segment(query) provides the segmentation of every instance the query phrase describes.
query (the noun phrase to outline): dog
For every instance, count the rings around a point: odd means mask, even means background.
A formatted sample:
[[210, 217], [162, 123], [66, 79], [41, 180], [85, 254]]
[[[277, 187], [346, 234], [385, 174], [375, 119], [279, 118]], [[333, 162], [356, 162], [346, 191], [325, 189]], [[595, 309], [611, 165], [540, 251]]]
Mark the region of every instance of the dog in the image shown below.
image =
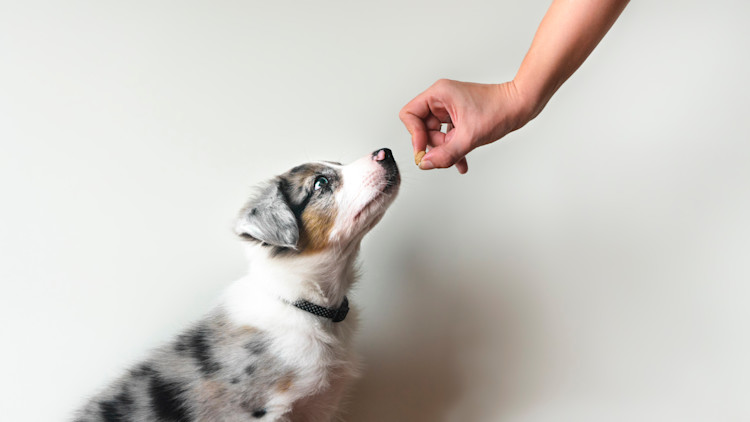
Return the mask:
[[357, 375], [359, 367], [351, 343], [357, 320], [346, 296], [357, 277], [356, 261], [362, 237], [379, 222], [397, 194], [400, 183], [399, 171], [390, 149], [383, 148], [347, 165], [333, 162], [313, 162], [298, 166], [266, 183], [241, 211], [235, 226], [236, 233], [245, 241], [250, 264], [247, 275], [229, 286], [217, 306], [207, 315], [167, 344], [159, 348], [90, 400], [75, 415], [75, 422], [162, 422], [333, 421], [348, 385]]

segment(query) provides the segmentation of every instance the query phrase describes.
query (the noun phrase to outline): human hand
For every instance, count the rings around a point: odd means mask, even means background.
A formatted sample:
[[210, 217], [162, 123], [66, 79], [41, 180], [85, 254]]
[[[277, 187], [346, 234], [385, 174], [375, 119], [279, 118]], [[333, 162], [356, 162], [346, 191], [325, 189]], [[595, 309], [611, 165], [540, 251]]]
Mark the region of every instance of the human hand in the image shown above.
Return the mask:
[[[416, 164], [422, 169], [447, 168], [455, 165], [461, 175], [468, 171], [466, 155], [477, 147], [494, 142], [509, 133], [522, 127], [538, 113], [533, 104], [521, 91], [513, 81], [501, 84], [485, 84], [469, 83], [443, 79], [438, 81], [403, 107], [398, 115], [412, 136]], [[442, 123], [449, 123], [447, 134], [440, 131]]]

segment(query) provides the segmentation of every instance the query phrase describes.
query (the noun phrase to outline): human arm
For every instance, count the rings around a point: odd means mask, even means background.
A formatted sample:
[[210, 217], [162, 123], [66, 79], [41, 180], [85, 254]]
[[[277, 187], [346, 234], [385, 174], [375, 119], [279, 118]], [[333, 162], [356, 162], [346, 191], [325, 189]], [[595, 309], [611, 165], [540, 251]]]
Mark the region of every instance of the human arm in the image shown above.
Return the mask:
[[[469, 170], [465, 156], [475, 148], [495, 141], [523, 126], [539, 114], [556, 91], [581, 65], [615, 22], [628, 2], [627, 0], [554, 0], [544, 17], [514, 79], [502, 84], [477, 84], [446, 80], [438, 81], [403, 107], [399, 116], [412, 136], [415, 157], [430, 148], [418, 164], [423, 169], [446, 168], [455, 164], [460, 174]], [[450, 123], [453, 127], [445, 134], [439, 131], [442, 123]]]

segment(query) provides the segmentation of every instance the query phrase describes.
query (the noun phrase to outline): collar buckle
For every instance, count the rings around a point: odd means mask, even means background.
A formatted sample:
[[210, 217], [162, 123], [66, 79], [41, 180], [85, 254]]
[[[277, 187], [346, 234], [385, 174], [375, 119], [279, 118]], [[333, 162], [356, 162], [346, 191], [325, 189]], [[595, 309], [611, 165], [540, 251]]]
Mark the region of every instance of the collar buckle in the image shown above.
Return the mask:
[[340, 322], [344, 320], [349, 312], [348, 300], [345, 296], [344, 299], [340, 307], [336, 310], [335, 314], [331, 318], [334, 323]]

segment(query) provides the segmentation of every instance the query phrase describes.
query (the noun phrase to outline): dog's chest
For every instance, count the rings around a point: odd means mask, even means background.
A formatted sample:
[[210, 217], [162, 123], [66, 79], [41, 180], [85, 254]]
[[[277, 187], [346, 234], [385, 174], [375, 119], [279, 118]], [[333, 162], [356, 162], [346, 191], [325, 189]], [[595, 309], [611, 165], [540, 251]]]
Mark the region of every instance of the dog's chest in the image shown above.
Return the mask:
[[197, 397], [209, 411], [204, 416], [222, 415], [222, 409], [212, 409], [217, 406], [222, 407], [227, 403], [240, 401], [247, 412], [253, 414], [266, 414], [270, 417], [284, 415], [291, 421], [301, 420], [308, 421], [323, 420], [339, 400], [343, 391], [343, 385], [355, 375], [355, 365], [346, 333], [342, 328], [314, 322], [278, 325], [237, 325], [228, 319], [211, 326], [215, 329], [212, 339], [211, 353], [215, 356], [218, 370], [209, 375], [215, 379], [224, 380], [221, 394], [214, 394], [212, 384], [203, 382]]
[[[263, 294], [249, 284], [239, 283], [230, 289], [223, 306], [226, 313], [229, 326], [240, 327], [243, 347], [235, 349], [244, 354], [247, 350], [259, 352], [253, 356], [269, 363], [272, 368], [266, 377], [258, 378], [262, 373], [258, 370], [252, 380], [266, 386], [271, 393], [265, 408], [282, 410], [289, 413], [293, 422], [302, 414], [308, 415], [305, 421], [324, 420], [308, 416], [330, 414], [340, 398], [348, 381], [355, 377], [357, 365], [352, 348], [352, 339], [356, 326], [356, 313], [354, 309], [345, 320], [337, 323], [308, 313], [292, 306], [270, 295]], [[265, 347], [255, 349], [252, 345], [260, 341]], [[250, 333], [250, 337], [245, 337], [244, 333]]]
[[294, 368], [296, 383], [299, 387], [299, 394], [309, 394], [324, 390], [333, 382], [339, 378], [346, 377], [354, 365], [349, 339], [344, 336], [336, 336], [333, 332], [316, 329], [286, 331], [274, 340], [275, 350], [272, 351], [283, 365]]
[[317, 340], [305, 339], [296, 339], [298, 347], [287, 349], [286, 359], [296, 362], [298, 367], [296, 382], [299, 390], [293, 392], [290, 415], [290, 421], [330, 421], [331, 413], [339, 402], [347, 387], [357, 374], [357, 364], [353, 353], [347, 344], [331, 344]]
[[346, 386], [356, 375], [356, 364], [348, 344], [329, 334], [306, 330], [288, 330], [275, 336], [268, 351], [282, 367], [286, 368], [289, 376], [276, 383], [275, 393], [268, 405], [283, 410], [290, 421], [328, 421], [332, 412], [340, 400]]

